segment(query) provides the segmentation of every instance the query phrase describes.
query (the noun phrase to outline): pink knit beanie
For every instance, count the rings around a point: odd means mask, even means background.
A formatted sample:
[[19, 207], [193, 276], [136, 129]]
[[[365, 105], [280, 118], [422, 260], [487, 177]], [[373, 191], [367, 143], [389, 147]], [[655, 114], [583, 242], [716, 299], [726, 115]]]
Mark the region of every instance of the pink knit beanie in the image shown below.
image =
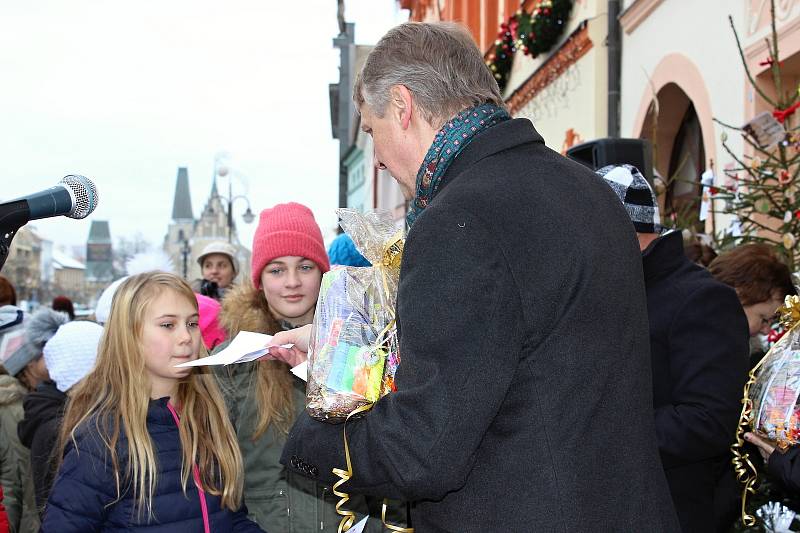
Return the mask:
[[259, 223], [253, 239], [251, 266], [251, 275], [255, 287], [261, 289], [261, 272], [267, 264], [276, 258], [286, 256], [295, 256], [304, 257], [314, 262], [324, 273], [330, 269], [329, 262], [321, 232], [310, 209], [302, 204], [291, 202], [274, 206], [261, 212]]

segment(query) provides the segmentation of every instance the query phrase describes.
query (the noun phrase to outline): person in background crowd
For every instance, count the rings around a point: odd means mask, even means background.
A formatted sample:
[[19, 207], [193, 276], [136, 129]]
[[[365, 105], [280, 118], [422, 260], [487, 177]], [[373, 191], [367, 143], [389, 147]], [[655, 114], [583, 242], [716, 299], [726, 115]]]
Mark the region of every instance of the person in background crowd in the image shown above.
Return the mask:
[[[336, 497], [328, 489], [285, 468], [280, 463], [280, 455], [291, 423], [305, 407], [305, 384], [292, 375], [287, 364], [277, 360], [213, 367], [229, 408], [242, 453], [245, 467], [244, 496], [251, 518], [268, 531], [299, 533], [313, 530], [336, 531], [340, 519], [335, 510]], [[330, 269], [320, 229], [310, 209], [298, 203], [285, 203], [263, 210], [253, 240], [251, 266], [252, 283], [241, 283], [223, 299], [219, 321], [231, 340], [242, 330], [270, 334], [311, 323], [316, 306], [322, 274]], [[359, 509], [352, 500], [347, 505], [348, 509]]]
[[192, 285], [194, 292], [211, 297], [219, 301], [223, 299], [225, 295], [234, 285], [234, 281], [239, 271], [239, 265], [236, 256], [236, 248], [231, 244], [220, 241], [216, 241], [207, 245], [203, 250], [197, 260], [201, 268], [202, 279], [195, 280]]
[[32, 484], [30, 453], [21, 443], [17, 434], [17, 426], [23, 415], [23, 397], [27, 392], [26, 388], [16, 379], [9, 375], [4, 367], [0, 364], [0, 487], [5, 489], [4, 503], [11, 531], [15, 533], [36, 533], [39, 528], [39, 519], [35, 503], [33, 482]]
[[242, 502], [242, 460], [221, 394], [207, 368], [195, 367], [175, 368], [176, 364], [191, 361], [206, 353], [201, 347], [197, 302], [189, 284], [173, 274], [152, 272], [129, 277], [116, 292], [94, 369], [74, 388], [64, 420], [58, 447], [62, 461], [43, 516], [42, 533], [81, 533], [89, 531], [239, 532], [261, 532], [260, 528], [248, 520]]
[[[19, 422], [18, 432], [21, 442], [30, 449], [30, 454], [37, 507], [42, 511], [52, 484], [57, 461], [54, 455], [63, 416], [68, 403], [70, 389], [90, 372], [94, 365], [103, 328], [94, 322], [86, 321], [75, 321], [62, 324], [42, 347], [43, 355], [51, 379], [40, 384], [35, 391], [26, 396], [24, 402], [24, 418]], [[50, 310], [44, 309], [36, 312], [36, 318], [41, 314], [43, 323], [45, 313], [57, 313]]]
[[[583, 531], [595, 528], [622, 531], [674, 531], [679, 529], [655, 442], [645, 293], [640, 255], [632, 227], [617, 197], [590, 170], [547, 148], [529, 120], [510, 118], [497, 85], [473, 39], [463, 27], [446, 23], [405, 23], [390, 30], [370, 52], [353, 88], [363, 130], [373, 138], [376, 165], [389, 171], [412, 204], [401, 269], [396, 309], [401, 360], [396, 376], [397, 390], [381, 398], [365, 416], [347, 422], [347, 436], [354, 475], [343, 487], [347, 492], [409, 500], [416, 531]], [[346, 467], [341, 427], [313, 419], [304, 411], [290, 431], [281, 460], [292, 471], [327, 484], [337, 480], [331, 469]], [[272, 344], [296, 343], [293, 349], [270, 348], [270, 356], [294, 362], [304, 359], [311, 327], [276, 334]]]
[[24, 335], [23, 322], [25, 319], [25, 313], [17, 305], [16, 291], [8, 279], [0, 275], [0, 363], [6, 366], [9, 359], [24, 343]]
[[[716, 530], [715, 514], [709, 511], [721, 497], [717, 490], [719, 474], [729, 467], [731, 436], [736, 432], [742, 387], [747, 377], [749, 350], [747, 320], [733, 289], [715, 279], [703, 268], [691, 262], [684, 253], [682, 233], [678, 231], [662, 231], [657, 199], [646, 179], [631, 165], [601, 167], [597, 172], [621, 200], [634, 226], [642, 255], [649, 323], [656, 433], [663, 466], [683, 532], [711, 532]], [[735, 498], [731, 497], [726, 507], [735, 509]]]
[[70, 299], [65, 296], [57, 296], [53, 299], [51, 307], [55, 311], [63, 312], [68, 315], [70, 320], [75, 320], [75, 315], [73, 303]]
[[4, 500], [3, 489], [0, 485], [0, 533], [9, 533], [9, 520], [4, 505]]
[[207, 350], [212, 351], [226, 340], [226, 335], [224, 330], [220, 327], [218, 319], [221, 308], [220, 302], [210, 297], [195, 293], [199, 310], [199, 325], [201, 332], [203, 342]]
[[336, 265], [360, 267], [367, 267], [372, 265], [358, 250], [350, 237], [346, 233], [341, 233], [332, 242], [328, 248], [328, 254], [331, 265]]
[[747, 432], [744, 436], [745, 440], [756, 446], [766, 465], [767, 470], [772, 477], [777, 480], [796, 497], [800, 496], [800, 446], [790, 446], [786, 448], [782, 448], [776, 447], [775, 443], [767, 440], [751, 432]]
[[709, 272], [719, 281], [735, 289], [748, 320], [750, 336], [769, 333], [771, 326], [774, 322], [777, 309], [782, 306], [786, 295], [791, 295], [796, 293], [788, 267], [777, 256], [767, 244], [745, 244], [721, 255], [709, 264]]
[[717, 257], [717, 254], [711, 246], [706, 241], [684, 229], [684, 248], [685, 254], [690, 261], [704, 267], [708, 267], [713, 260]]

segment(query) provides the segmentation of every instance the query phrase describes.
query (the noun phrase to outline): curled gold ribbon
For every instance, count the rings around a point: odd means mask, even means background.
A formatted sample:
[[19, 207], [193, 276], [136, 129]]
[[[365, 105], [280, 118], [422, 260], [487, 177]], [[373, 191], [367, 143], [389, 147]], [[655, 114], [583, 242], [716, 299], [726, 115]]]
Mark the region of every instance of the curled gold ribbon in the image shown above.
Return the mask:
[[[337, 512], [342, 518], [338, 527], [338, 533], [343, 533], [350, 529], [354, 524], [355, 520], [355, 513], [342, 507], [350, 500], [350, 495], [342, 490], [338, 490], [342, 485], [352, 478], [353, 474], [353, 470], [346, 433], [346, 425], [350, 418], [358, 414], [370, 410], [374, 404], [369, 403], [354, 410], [347, 417], [343, 425], [343, 436], [346, 464], [346, 469], [342, 469], [336, 468], [332, 469], [332, 473], [341, 479], [334, 484], [332, 488], [332, 493], [340, 498], [335, 507]], [[381, 519], [384, 526], [390, 530], [402, 533], [414, 533], [414, 528], [406, 528], [386, 523], [386, 514], [387, 504], [384, 498], [382, 509]]]
[[752, 420], [752, 411], [753, 403], [749, 395], [750, 389], [756, 380], [756, 372], [762, 365], [768, 356], [766, 354], [761, 360], [749, 373], [749, 378], [744, 387], [744, 392], [742, 400], [742, 409], [737, 427], [736, 441], [730, 448], [733, 455], [732, 461], [737, 479], [743, 485], [741, 515], [743, 524], [748, 527], [755, 525], [755, 517], [746, 512], [746, 503], [748, 494], [755, 494], [755, 485], [757, 481], [757, 471], [749, 457], [749, 453], [744, 452], [744, 434], [749, 431]]
[[[343, 436], [346, 464], [346, 469], [334, 468], [331, 472], [341, 479], [332, 486], [333, 493], [340, 498], [336, 505], [336, 512], [342, 517], [338, 529], [338, 533], [347, 532], [354, 524], [356, 515], [353, 511], [343, 508], [350, 498], [348, 493], [338, 489], [353, 477], [353, 470], [346, 433], [346, 426], [351, 417], [370, 410], [374, 404], [369, 403], [354, 410], [348, 414], [343, 425]], [[398, 277], [401, 263], [405, 240], [403, 236], [403, 230], [399, 230], [384, 245], [381, 262], [373, 265], [380, 273], [385, 294], [391, 294], [389, 286], [389, 276]], [[390, 322], [378, 335], [376, 345], [381, 345], [389, 338], [396, 321], [394, 309], [389, 305], [387, 308], [392, 318]], [[387, 524], [386, 519], [387, 500], [384, 499], [381, 514], [382, 523], [387, 529], [401, 533], [414, 533], [414, 529]]]
[[342, 508], [350, 498], [349, 494], [343, 491], [338, 490], [340, 486], [348, 481], [353, 476], [353, 471], [346, 434], [346, 425], [350, 418], [359, 413], [365, 412], [371, 409], [373, 404], [368, 404], [355, 409], [349, 413], [343, 425], [343, 435], [346, 465], [346, 469], [333, 468], [332, 473], [341, 479], [332, 486], [332, 493], [340, 498], [335, 507], [337, 513], [342, 517], [338, 529], [338, 533], [342, 533], [353, 527], [355, 520], [355, 512]]
[[[744, 434], [750, 430], [753, 419], [753, 402], [750, 396], [750, 388], [756, 381], [756, 374], [770, 355], [771, 349], [749, 373], [749, 378], [744, 387], [742, 402], [742, 408], [736, 432], [736, 441], [730, 448], [733, 455], [732, 461], [737, 479], [743, 485], [741, 515], [743, 524], [748, 527], [755, 525], [755, 517], [746, 512], [746, 503], [748, 495], [756, 492], [755, 485], [757, 481], [757, 471], [751, 460], [748, 453], [744, 452]], [[788, 339], [792, 330], [800, 324], [800, 296], [790, 295], [785, 298], [784, 305], [777, 310], [780, 316], [780, 322], [787, 332], [784, 338]]]

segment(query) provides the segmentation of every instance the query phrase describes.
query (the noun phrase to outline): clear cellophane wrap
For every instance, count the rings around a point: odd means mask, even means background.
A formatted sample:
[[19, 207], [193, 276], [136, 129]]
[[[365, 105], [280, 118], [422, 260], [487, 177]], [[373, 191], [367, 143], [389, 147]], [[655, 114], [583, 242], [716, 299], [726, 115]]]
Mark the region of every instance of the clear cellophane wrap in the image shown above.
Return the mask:
[[394, 375], [399, 363], [398, 343], [395, 320], [395, 307], [404, 236], [402, 230], [398, 230], [389, 212], [378, 211], [364, 214], [351, 209], [338, 209], [342, 229], [350, 236], [359, 252], [372, 263], [372, 267], [337, 267], [323, 275], [311, 336], [308, 354], [307, 412], [315, 419], [332, 422], [342, 422], [355, 410], [370, 405], [394, 389]]
[[742, 522], [749, 527], [754, 525], [756, 518], [747, 513], [745, 507], [748, 494], [754, 494], [757, 477], [757, 471], [744, 447], [744, 433], [750, 431], [772, 442], [781, 450], [800, 443], [800, 327], [800, 299], [796, 296], [787, 296], [783, 307], [779, 309], [781, 322], [786, 332], [751, 371], [744, 389], [743, 406], [735, 443], [731, 447], [737, 477], [743, 486], [742, 511]]

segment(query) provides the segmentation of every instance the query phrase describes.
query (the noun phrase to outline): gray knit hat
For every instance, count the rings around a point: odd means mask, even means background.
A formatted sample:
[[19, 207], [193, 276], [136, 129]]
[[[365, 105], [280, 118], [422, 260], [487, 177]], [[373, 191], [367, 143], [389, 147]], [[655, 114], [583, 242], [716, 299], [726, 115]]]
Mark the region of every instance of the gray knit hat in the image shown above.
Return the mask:
[[49, 308], [41, 308], [24, 321], [24, 331], [25, 342], [3, 363], [10, 375], [15, 376], [24, 369], [27, 364], [41, 355], [45, 343], [58, 331], [59, 327], [69, 321], [69, 317], [64, 313], [55, 311]]
[[657, 199], [649, 184], [636, 167], [628, 164], [604, 166], [596, 171], [614, 191], [622, 202], [635, 228], [637, 233], [661, 233], [660, 217]]

